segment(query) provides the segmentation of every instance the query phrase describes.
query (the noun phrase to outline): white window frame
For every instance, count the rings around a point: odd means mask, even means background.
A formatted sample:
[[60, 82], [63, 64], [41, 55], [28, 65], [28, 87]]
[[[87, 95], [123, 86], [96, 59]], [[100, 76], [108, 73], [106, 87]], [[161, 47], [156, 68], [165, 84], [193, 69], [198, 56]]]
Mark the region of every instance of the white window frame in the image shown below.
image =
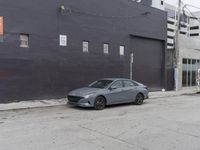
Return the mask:
[[109, 54], [109, 44], [108, 43], [104, 43], [103, 46], [103, 53], [105, 54]]
[[87, 41], [83, 41], [82, 44], [82, 49], [84, 53], [85, 51], [85, 53], [89, 52], [89, 42]]
[[59, 37], [59, 45], [62, 46], [67, 46], [67, 42], [68, 38], [67, 35], [60, 34]]
[[124, 56], [125, 50], [125, 46], [123, 45], [122, 44], [119, 48], [119, 52], [120, 56]]
[[21, 33], [19, 39], [20, 37], [20, 47], [23, 48], [29, 48], [29, 34], [27, 34]]

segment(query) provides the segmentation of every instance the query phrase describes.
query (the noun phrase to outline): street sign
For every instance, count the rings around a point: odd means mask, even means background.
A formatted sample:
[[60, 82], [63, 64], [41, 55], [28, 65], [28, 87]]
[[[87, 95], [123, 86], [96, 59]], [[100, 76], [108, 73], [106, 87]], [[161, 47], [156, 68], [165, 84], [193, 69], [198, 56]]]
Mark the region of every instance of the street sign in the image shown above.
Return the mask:
[[134, 59], [134, 55], [135, 54], [131, 53], [131, 62], [132, 64], [134, 60], [132, 59]]
[[133, 77], [133, 68], [134, 54], [132, 52], [130, 55], [130, 78], [132, 81]]

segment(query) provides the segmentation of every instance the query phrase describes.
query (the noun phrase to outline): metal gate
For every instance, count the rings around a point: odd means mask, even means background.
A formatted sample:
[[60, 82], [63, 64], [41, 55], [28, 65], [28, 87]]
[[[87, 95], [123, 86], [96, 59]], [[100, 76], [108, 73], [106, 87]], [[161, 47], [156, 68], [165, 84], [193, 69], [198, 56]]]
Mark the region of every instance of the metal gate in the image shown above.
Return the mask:
[[164, 86], [164, 60], [164, 56], [165, 44], [163, 41], [152, 39], [140, 37], [131, 36], [131, 53], [134, 53], [133, 72], [133, 79], [143, 83], [150, 87], [151, 92], [152, 91], [160, 90], [165, 87]]

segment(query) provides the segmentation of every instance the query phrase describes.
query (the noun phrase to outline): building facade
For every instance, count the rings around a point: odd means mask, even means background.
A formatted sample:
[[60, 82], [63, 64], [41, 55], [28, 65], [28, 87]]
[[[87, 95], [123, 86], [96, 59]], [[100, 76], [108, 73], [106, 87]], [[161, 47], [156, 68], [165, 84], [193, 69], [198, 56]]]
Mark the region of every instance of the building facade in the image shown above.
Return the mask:
[[115, 77], [119, 77], [130, 78], [130, 57], [132, 53], [134, 54], [133, 71], [133, 78], [149, 86], [151, 90], [159, 90], [166, 87], [165, 58], [167, 31], [166, 22], [167, 24], [167, 13], [151, 7], [151, 0], [144, 1], [120, 0], [86, 0], [82, 1], [78, 0], [61, 0], [57, 1], [53, 0], [19, 0], [16, 4], [11, 0], [0, 0], [0, 15], [3, 19], [3, 28], [2, 39], [0, 43], [0, 103], [22, 100], [43, 99], [66, 97], [68, 91], [80, 87], [85, 86], [91, 82], [100, 78]]
[[[183, 87], [187, 87], [196, 86], [197, 84], [196, 80], [198, 75], [198, 69], [200, 69], [200, 22], [199, 20], [200, 16], [200, 12], [191, 12], [187, 9], [186, 8], [187, 5], [182, 3], [181, 10], [181, 16], [179, 39], [179, 50], [180, 52], [178, 70], [179, 68], [179, 76], [178, 85], [180, 90]], [[175, 48], [175, 36], [177, 29], [177, 14], [178, 10], [176, 6], [173, 6], [168, 4], [161, 0], [155, 0], [152, 4], [152, 6], [162, 10], [164, 10], [168, 13], [167, 34], [167, 54], [168, 52], [167, 64], [169, 64], [169, 66], [173, 66], [173, 58], [172, 60], [174, 50]], [[171, 72], [173, 71], [170, 68]]]

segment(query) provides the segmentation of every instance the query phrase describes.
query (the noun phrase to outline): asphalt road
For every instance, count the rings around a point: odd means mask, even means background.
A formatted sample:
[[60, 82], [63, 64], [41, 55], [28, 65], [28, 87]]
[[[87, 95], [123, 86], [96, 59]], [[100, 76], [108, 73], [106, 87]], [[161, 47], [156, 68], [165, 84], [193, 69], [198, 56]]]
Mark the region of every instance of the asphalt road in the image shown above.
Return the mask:
[[37, 109], [32, 109], [13, 111], [0, 111], [0, 150], [104, 150], [102, 149], [111, 150], [187, 150], [200, 150], [200, 95], [189, 95], [187, 96], [174, 97], [158, 99], [151, 99], [145, 102], [145, 104], [141, 106], [131, 105], [124, 105], [109, 107], [102, 111], [97, 111], [90, 109], [83, 109], [65, 106], [53, 107]]

